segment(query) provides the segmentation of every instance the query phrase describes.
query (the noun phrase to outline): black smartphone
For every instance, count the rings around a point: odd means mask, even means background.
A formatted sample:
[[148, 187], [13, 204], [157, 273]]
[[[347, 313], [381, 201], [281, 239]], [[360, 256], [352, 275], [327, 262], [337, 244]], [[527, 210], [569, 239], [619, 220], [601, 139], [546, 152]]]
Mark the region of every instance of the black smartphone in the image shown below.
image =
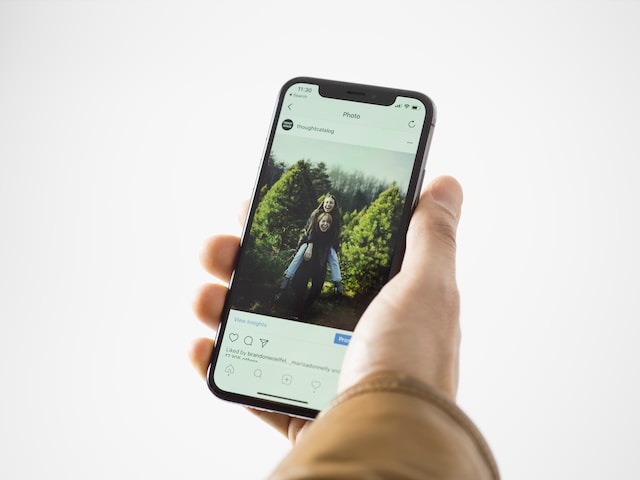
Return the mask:
[[408, 223], [421, 188], [427, 154], [435, 122], [435, 107], [426, 95], [412, 91], [304, 77], [290, 79], [280, 91], [256, 183], [207, 376], [209, 387], [217, 397], [253, 407], [311, 419], [335, 397], [343, 357], [359, 318], [380, 289], [400, 268]]

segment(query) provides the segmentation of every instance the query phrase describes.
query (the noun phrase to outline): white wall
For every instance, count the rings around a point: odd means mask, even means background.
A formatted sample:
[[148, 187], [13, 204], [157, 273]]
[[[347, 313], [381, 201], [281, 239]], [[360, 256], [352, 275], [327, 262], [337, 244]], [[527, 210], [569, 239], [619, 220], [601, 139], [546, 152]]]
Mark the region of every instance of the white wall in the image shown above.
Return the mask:
[[523, 2], [328, 1], [318, 2], [156, 2], [0, 1], [0, 391], [0, 478], [262, 478], [288, 449], [288, 443], [238, 407], [216, 401], [190, 366], [186, 354], [191, 338], [208, 334], [190, 310], [198, 285], [209, 280], [197, 262], [204, 239], [215, 232], [238, 232], [235, 207], [250, 194], [277, 90], [290, 76], [307, 75], [420, 90], [434, 99], [440, 112], [427, 170], [428, 180], [444, 172], [458, 177], [466, 192], [459, 235], [459, 282], [462, 293], [463, 356], [459, 403], [478, 424], [494, 450], [505, 479], [640, 478], [636, 436], [640, 428], [639, 349], [638, 204], [640, 101], [640, 3], [631, 1]]

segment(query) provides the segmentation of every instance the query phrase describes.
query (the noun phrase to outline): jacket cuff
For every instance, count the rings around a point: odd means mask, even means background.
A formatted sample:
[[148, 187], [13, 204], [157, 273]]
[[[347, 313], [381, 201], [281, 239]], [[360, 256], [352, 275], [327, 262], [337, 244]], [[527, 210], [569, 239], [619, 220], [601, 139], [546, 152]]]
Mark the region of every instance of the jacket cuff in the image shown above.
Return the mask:
[[405, 395], [420, 399], [441, 411], [462, 429], [476, 446], [478, 452], [484, 460], [494, 479], [500, 479], [498, 467], [490, 448], [481, 433], [472, 421], [453, 401], [433, 387], [408, 375], [392, 372], [379, 372], [365, 377], [356, 384], [340, 394], [319, 414], [318, 419], [345, 403], [360, 396], [378, 393], [391, 393]]

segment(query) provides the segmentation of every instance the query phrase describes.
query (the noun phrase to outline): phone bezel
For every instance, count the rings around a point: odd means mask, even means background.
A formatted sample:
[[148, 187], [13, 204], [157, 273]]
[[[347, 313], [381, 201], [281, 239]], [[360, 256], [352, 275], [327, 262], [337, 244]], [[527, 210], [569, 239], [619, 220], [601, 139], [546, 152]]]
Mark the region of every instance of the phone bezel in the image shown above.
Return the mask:
[[[241, 249], [253, 219], [257, 205], [257, 189], [264, 172], [277, 129], [277, 122], [284, 104], [287, 90], [294, 84], [303, 83], [318, 85], [320, 95], [329, 98], [388, 106], [393, 104], [398, 96], [413, 98], [420, 101], [425, 106], [425, 118], [421, 132], [407, 191], [407, 198], [413, 199], [405, 204], [400, 223], [401, 233], [399, 243], [392, 258], [390, 274], [387, 282], [399, 271], [404, 254], [406, 233], [410, 217], [419, 197], [428, 153], [435, 125], [436, 113], [434, 104], [431, 99], [422, 93], [415, 91], [301, 76], [290, 79], [280, 89], [269, 129], [269, 135], [262, 154], [252, 193], [249, 211], [243, 227], [240, 242]], [[214, 371], [221, 350], [221, 342], [216, 341], [210, 360], [206, 376], [209, 389], [220, 399], [267, 411], [280, 413], [312, 420], [318, 415], [319, 410], [287, 404], [223, 390], [215, 384]], [[216, 335], [216, 339], [223, 338], [230, 310], [228, 294], [221, 315], [221, 319]], [[233, 284], [233, 273], [229, 283], [230, 290]], [[234, 263], [234, 274], [238, 261], [239, 254]]]

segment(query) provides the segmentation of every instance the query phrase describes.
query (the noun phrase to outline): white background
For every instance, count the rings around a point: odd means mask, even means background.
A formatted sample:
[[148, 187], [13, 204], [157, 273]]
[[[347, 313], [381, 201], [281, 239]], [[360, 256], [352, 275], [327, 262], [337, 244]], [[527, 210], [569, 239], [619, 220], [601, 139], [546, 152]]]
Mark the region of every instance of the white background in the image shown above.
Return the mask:
[[525, 2], [327, 1], [163, 2], [0, 1], [0, 477], [10, 479], [56, 478], [262, 478], [288, 450], [288, 442], [241, 409], [215, 400], [190, 366], [186, 355], [191, 339], [209, 333], [196, 320], [190, 306], [199, 285], [208, 280], [197, 260], [205, 238], [216, 232], [238, 233], [236, 206], [250, 194], [278, 88], [292, 76], [307, 75], [420, 90], [434, 99], [440, 112], [427, 169], [427, 181], [444, 172], [458, 177], [466, 192], [459, 238], [459, 283], [462, 293], [463, 358], [459, 403], [485, 433], [506, 479], [639, 479], [638, 434], [640, 428], [638, 258], [640, 84], [640, 5], [634, 1]]

